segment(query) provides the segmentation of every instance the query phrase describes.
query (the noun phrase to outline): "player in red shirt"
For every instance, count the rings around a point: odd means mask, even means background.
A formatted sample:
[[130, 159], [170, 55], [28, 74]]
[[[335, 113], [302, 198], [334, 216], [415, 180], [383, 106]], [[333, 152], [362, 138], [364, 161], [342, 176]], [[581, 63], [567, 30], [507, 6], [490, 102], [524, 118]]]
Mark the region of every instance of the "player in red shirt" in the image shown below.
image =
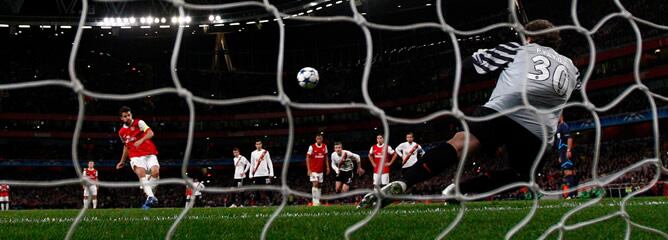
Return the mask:
[[10, 206], [9, 196], [9, 192], [10, 188], [8, 184], [0, 184], [0, 209], [3, 211], [8, 211]]
[[[90, 197], [92, 197], [93, 210], [97, 208], [97, 195], [98, 185], [97, 183], [92, 185], [88, 188], [84, 185], [82, 186], [84, 191], [83, 196], [83, 202], [84, 206], [86, 204], [86, 200]], [[92, 181], [97, 182], [98, 176], [98, 172], [94, 167], [94, 161], [89, 161], [88, 164], [88, 168], [84, 169], [83, 174], [83, 176], [88, 178]], [[90, 188], [90, 193], [89, 191]]]
[[116, 167], [118, 169], [123, 168], [128, 157], [130, 158], [130, 164], [140, 181], [141, 187], [147, 196], [147, 198], [143, 206], [144, 209], [148, 209], [158, 203], [158, 199], [155, 197], [154, 193], [159, 177], [159, 172], [160, 166], [157, 157], [158, 152], [151, 139], [155, 134], [144, 121], [139, 119], [133, 119], [130, 107], [122, 106], [119, 111], [120, 119], [123, 123], [122, 127], [119, 131], [119, 136], [124, 144], [124, 149], [120, 160]]
[[326, 168], [326, 174], [330, 174], [330, 169], [328, 155], [328, 151], [327, 147], [323, 142], [323, 137], [320, 133], [315, 136], [316, 143], [310, 145], [306, 156], [307, 170], [307, 174], [309, 178], [312, 183], [312, 206], [316, 206], [320, 205], [321, 186], [320, 185], [324, 179], [323, 169]]
[[[389, 178], [390, 166], [393, 164], [397, 157], [397, 155], [393, 149], [389, 145], [384, 143], [384, 137], [382, 134], [378, 134], [376, 137], [377, 144], [374, 144], [370, 149], [368, 157], [369, 157], [369, 160], [374, 168], [374, 174], [373, 176], [374, 184], [380, 180], [381, 186], [385, 185], [389, 183]], [[382, 167], [380, 163], [383, 157], [383, 152], [384, 148], [386, 152], [385, 163]], [[391, 155], [391, 161], [389, 159]], [[382, 174], [380, 173], [382, 168]]]

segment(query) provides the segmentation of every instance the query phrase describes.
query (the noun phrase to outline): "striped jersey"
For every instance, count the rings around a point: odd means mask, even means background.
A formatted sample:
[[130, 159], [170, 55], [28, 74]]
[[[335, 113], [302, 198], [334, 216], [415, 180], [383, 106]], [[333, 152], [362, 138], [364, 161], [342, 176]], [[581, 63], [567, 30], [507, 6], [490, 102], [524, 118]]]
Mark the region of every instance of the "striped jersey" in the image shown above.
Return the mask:
[[251, 153], [250, 168], [250, 173], [249, 178], [257, 177], [268, 177], [266, 176], [273, 177], [274, 175], [273, 166], [270, 155], [268, 151], [263, 149], [264, 150], [256, 150]]
[[347, 150], [342, 150], [340, 154], [336, 152], [336, 151], [331, 154], [331, 166], [337, 174], [341, 171], [349, 171], [353, 170], [354, 165], [353, 161], [357, 162], [359, 165], [361, 160], [359, 155], [351, 152]]
[[[578, 84], [579, 71], [574, 65], [572, 60], [558, 53], [551, 48], [532, 43], [524, 45], [514, 42], [501, 44], [492, 49], [483, 49], [476, 52], [471, 56], [475, 71], [479, 74], [484, 74], [500, 70], [500, 76], [489, 100], [484, 106], [500, 112], [524, 105], [522, 93], [526, 84], [527, 98], [530, 104], [540, 110], [553, 109], [560, 105], [565, 104]], [[542, 139], [542, 132], [541, 125], [546, 125], [548, 144], [553, 144], [558, 121], [562, 111], [561, 109], [553, 111], [547, 114], [536, 114], [529, 110], [523, 109], [506, 115], [538, 137]]]

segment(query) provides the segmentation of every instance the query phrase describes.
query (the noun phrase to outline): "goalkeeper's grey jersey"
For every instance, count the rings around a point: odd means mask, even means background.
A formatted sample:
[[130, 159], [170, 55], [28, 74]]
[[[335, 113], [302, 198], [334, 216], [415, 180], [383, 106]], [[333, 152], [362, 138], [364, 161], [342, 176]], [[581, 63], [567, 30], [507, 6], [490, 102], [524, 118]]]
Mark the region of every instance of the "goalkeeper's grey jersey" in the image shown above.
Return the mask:
[[[484, 106], [500, 112], [523, 105], [522, 92], [526, 82], [527, 97], [531, 105], [541, 110], [554, 108], [566, 102], [577, 85], [579, 72], [570, 59], [558, 53], [551, 48], [535, 44], [520, 45], [514, 42], [502, 44], [493, 49], [480, 50], [472, 55], [473, 66], [478, 74], [483, 74], [498, 70], [502, 70], [495, 87], [489, 100]], [[537, 115], [531, 111], [524, 109], [506, 115], [511, 119], [517, 122], [535, 135], [542, 139], [542, 133], [541, 124], [545, 124], [547, 131], [546, 135], [549, 145], [553, 143], [559, 116], [563, 113], [561, 109], [550, 113]]]

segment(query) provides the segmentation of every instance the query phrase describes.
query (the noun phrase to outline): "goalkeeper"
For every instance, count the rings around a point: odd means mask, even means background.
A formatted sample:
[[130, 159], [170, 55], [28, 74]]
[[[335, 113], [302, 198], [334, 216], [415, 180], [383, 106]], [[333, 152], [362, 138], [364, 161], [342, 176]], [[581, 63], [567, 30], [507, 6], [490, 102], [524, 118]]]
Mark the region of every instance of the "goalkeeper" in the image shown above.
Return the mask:
[[[450, 167], [457, 166], [458, 160], [464, 153], [464, 146], [468, 144], [468, 153], [473, 153], [479, 150], [492, 150], [505, 145], [510, 163], [507, 169], [496, 169], [486, 174], [472, 178], [460, 184], [460, 190], [464, 193], [484, 192], [492, 190], [509, 183], [520, 181], [529, 181], [531, 167], [541, 148], [543, 135], [547, 136], [548, 145], [553, 145], [556, 126], [563, 109], [558, 109], [546, 114], [542, 114], [526, 109], [521, 109], [484, 122], [467, 121], [470, 133], [469, 142], [465, 141], [465, 131], [459, 131], [448, 141], [426, 152], [418, 162], [407, 170], [402, 180], [392, 182], [380, 190], [384, 193], [391, 195], [403, 194], [410, 187], [439, 174]], [[462, 79], [478, 78], [482, 75], [498, 75], [496, 86], [488, 102], [476, 109], [472, 116], [482, 117], [523, 106], [523, 92], [525, 88], [529, 104], [539, 109], [554, 109], [561, 105], [565, 104], [578, 84], [579, 73], [572, 60], [556, 52], [561, 41], [559, 30], [553, 30], [539, 34], [527, 34], [527, 45], [512, 42], [501, 44], [492, 49], [480, 49], [462, 62]], [[546, 20], [533, 20], [526, 25], [525, 29], [533, 33], [554, 28], [553, 24]], [[363, 199], [357, 207], [368, 208], [376, 204], [376, 195], [369, 193]], [[454, 184], [450, 184], [443, 192], [449, 195], [454, 194]], [[390, 199], [385, 199], [382, 206], [392, 203]], [[547, 132], [543, 132], [541, 124], [546, 127]]]

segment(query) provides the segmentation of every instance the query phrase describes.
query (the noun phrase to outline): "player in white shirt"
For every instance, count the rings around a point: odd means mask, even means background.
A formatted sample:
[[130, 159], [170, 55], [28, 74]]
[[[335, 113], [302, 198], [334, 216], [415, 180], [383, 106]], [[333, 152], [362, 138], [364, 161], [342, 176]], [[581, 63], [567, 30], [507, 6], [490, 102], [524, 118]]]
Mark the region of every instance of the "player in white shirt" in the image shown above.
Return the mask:
[[193, 180], [194, 186], [195, 187], [191, 188], [187, 185], [186, 192], [186, 208], [190, 201], [195, 201], [194, 206], [200, 206], [202, 205], [201, 201], [202, 197], [202, 193], [201, 191], [205, 189], [205, 185], [196, 178], [194, 179]]
[[271, 184], [271, 180], [274, 176], [273, 165], [271, 161], [270, 155], [268, 151], [263, 148], [263, 144], [261, 140], [256, 140], [255, 147], [256, 145], [256, 150], [251, 153], [250, 169], [250, 173], [249, 177], [253, 180], [254, 184], [264, 184], [268, 185]]
[[359, 155], [343, 149], [341, 142], [334, 142], [334, 148], [335, 152], [332, 153], [331, 158], [331, 168], [335, 171], [336, 175], [336, 193], [348, 192], [350, 187], [352, 183], [354, 163], [354, 161], [357, 166], [357, 174], [361, 176], [365, 173], [361, 166], [361, 160]]
[[235, 171], [234, 174], [234, 181], [236, 186], [239, 187], [243, 186], [243, 181], [246, 177], [247, 172], [250, 170], [250, 163], [245, 157], [240, 154], [240, 149], [235, 147], [233, 150], [234, 160]]
[[405, 175], [405, 170], [413, 166], [418, 160], [418, 156], [422, 156], [425, 153], [421, 146], [414, 141], [414, 135], [411, 131], [406, 134], [406, 142], [402, 143], [395, 148], [395, 151], [400, 158], [401, 156], [402, 162], [402, 175]]
[[[250, 163], [245, 157], [240, 154], [240, 149], [235, 147], [233, 150], [234, 160], [234, 164], [235, 168], [234, 177], [235, 187], [242, 187], [249, 171], [251, 167]], [[239, 207], [243, 206], [244, 199], [246, 192], [239, 192], [235, 194], [233, 201], [235, 206], [239, 206]]]

